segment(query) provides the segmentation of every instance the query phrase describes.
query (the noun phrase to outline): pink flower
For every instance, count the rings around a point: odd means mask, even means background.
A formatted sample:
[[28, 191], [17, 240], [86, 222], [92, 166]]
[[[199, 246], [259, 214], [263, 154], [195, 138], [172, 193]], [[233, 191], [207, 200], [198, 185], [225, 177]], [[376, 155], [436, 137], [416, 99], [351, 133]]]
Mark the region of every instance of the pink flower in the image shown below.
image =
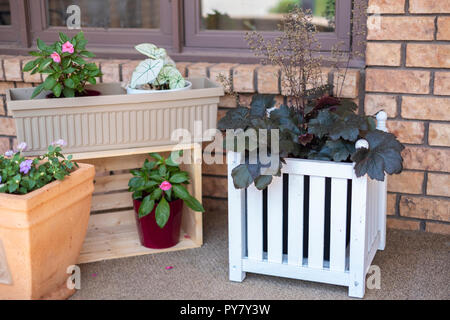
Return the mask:
[[74, 48], [72, 44], [68, 41], [62, 45], [62, 53], [63, 53], [67, 52], [72, 54], [73, 52], [74, 54]]
[[52, 58], [54, 62], [59, 63], [61, 62], [61, 58], [59, 54], [57, 52], [53, 52], [51, 55], [51, 59]]
[[17, 147], [17, 150], [21, 152], [25, 151], [27, 148], [28, 147], [26, 143], [25, 142], [21, 142]]
[[171, 183], [167, 181], [165, 181], [158, 187], [164, 191], [170, 190], [172, 187]]

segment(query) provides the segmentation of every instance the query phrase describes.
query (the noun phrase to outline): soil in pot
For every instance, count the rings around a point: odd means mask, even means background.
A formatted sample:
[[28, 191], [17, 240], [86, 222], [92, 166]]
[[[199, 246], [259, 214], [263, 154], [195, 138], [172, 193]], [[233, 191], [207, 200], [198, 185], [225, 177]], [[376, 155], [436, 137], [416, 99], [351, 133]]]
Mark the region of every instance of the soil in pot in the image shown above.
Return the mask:
[[[87, 89], [82, 93], [76, 92], [75, 95], [75, 97], [83, 97], [94, 96], [98, 96], [102, 93], [96, 90], [91, 90]], [[57, 98], [53, 93], [49, 93], [46, 97], [47, 98]], [[58, 97], [61, 98], [65, 98], [62, 96]]]
[[176, 245], [179, 242], [182, 216], [183, 202], [181, 199], [169, 202], [170, 210], [170, 215], [166, 225], [162, 229], [157, 225], [155, 217], [156, 203], [152, 212], [144, 217], [139, 218], [138, 213], [141, 203], [139, 200], [133, 200], [134, 208], [138, 231], [141, 243], [145, 247], [155, 249], [162, 249], [172, 247]]

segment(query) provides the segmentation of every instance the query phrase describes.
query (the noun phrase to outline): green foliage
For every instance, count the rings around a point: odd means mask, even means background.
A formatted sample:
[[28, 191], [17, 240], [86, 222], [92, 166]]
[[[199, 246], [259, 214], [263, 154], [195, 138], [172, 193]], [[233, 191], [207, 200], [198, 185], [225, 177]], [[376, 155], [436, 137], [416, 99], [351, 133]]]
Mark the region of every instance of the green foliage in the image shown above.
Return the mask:
[[[361, 176], [367, 173], [371, 178], [383, 181], [385, 172], [391, 175], [402, 171], [402, 161], [401, 152], [404, 147], [392, 134], [382, 132], [376, 129], [374, 119], [368, 116], [356, 114], [357, 106], [350, 100], [341, 100], [327, 96], [310, 100], [305, 108], [305, 117], [296, 108], [283, 105], [273, 111], [268, 112], [274, 105], [274, 96], [253, 96], [250, 108], [240, 106], [229, 111], [218, 123], [218, 128], [222, 130], [231, 129], [241, 129], [241, 133], [247, 133], [251, 130], [267, 129], [270, 136], [270, 129], [277, 129], [279, 133], [279, 158], [280, 168], [274, 175], [280, 175], [283, 158], [288, 157], [328, 161], [347, 162], [354, 161], [356, 174]], [[256, 162], [250, 163], [249, 156], [255, 147], [249, 141], [255, 138], [247, 138], [241, 149], [233, 143], [233, 151], [242, 152], [246, 155], [246, 162], [235, 167], [231, 174], [236, 188], [245, 188], [254, 183], [259, 190], [266, 188], [272, 182], [272, 175], [264, 174], [264, 168], [271, 164], [262, 165], [258, 158]], [[366, 139], [369, 143], [370, 149], [361, 149], [355, 150], [355, 142], [359, 139]], [[266, 146], [259, 144], [257, 148], [266, 147], [267, 151], [271, 151], [271, 137]], [[260, 141], [260, 133], [255, 137]]]
[[135, 48], [137, 51], [145, 55], [150, 58], [141, 62], [136, 68], [132, 75], [130, 86], [132, 88], [146, 88], [159, 90], [166, 89], [185, 88], [185, 81], [181, 74], [176, 67], [174, 62], [167, 54], [166, 50], [162, 48], [158, 48], [156, 45], [148, 43], [138, 44]]
[[181, 156], [181, 151], [179, 152], [172, 152], [168, 159], [156, 153], [149, 154], [156, 161], [150, 161], [146, 159], [142, 167], [137, 170], [130, 170], [133, 176], [129, 181], [128, 185], [134, 199], [142, 201], [138, 214], [140, 218], [149, 215], [155, 208], [155, 218], [159, 227], [163, 228], [166, 224], [170, 216], [170, 208], [169, 203], [178, 199], [182, 199], [185, 204], [194, 211], [200, 212], [204, 212], [204, 208], [197, 199], [190, 195], [185, 185], [190, 183], [189, 173], [181, 170], [176, 160]]
[[77, 164], [71, 160], [71, 155], [66, 159], [62, 153], [61, 145], [54, 143], [48, 147], [48, 152], [42, 156], [32, 159], [28, 159], [23, 157], [20, 150], [16, 152], [9, 151], [4, 155], [0, 155], [0, 193], [21, 194], [26, 194], [42, 187], [56, 180], [62, 180], [71, 173]]
[[85, 49], [87, 42], [82, 31], [81, 31], [71, 39], [63, 33], [59, 34], [59, 40], [49, 46], [38, 38], [37, 43], [38, 51], [33, 51], [29, 54], [37, 58], [29, 62], [23, 68], [25, 72], [31, 72], [31, 74], [39, 73], [47, 75], [47, 79], [43, 83], [36, 87], [31, 97], [33, 99], [44, 90], [51, 91], [55, 97], [69, 97], [80, 96], [84, 94], [87, 83], [96, 84], [96, 78], [102, 76], [100, 71], [95, 63], [89, 63], [83, 58], [91, 58], [95, 55]]

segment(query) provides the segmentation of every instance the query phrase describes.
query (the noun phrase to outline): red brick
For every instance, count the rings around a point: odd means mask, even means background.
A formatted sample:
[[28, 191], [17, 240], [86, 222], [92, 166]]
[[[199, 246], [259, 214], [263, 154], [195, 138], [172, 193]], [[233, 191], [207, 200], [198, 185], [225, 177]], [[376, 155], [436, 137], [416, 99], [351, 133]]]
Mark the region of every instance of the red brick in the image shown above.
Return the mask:
[[[367, 39], [370, 40], [434, 40], [434, 31], [435, 27], [434, 22], [435, 17], [423, 16], [413, 16], [385, 17], [380, 17], [368, 18], [368, 25], [371, 21], [371, 19], [379, 19], [380, 23], [379, 24], [379, 28], [374, 27], [368, 29]], [[378, 25], [372, 22], [372, 26], [378, 26]]]
[[396, 97], [392, 95], [367, 94], [366, 94], [365, 99], [364, 107], [366, 115], [376, 115], [380, 110], [384, 110], [387, 113], [388, 117], [395, 117], [397, 114], [397, 104]]
[[400, 215], [406, 217], [422, 219], [444, 221], [450, 221], [450, 201], [442, 199], [430, 198], [414, 196], [403, 196], [402, 194], [400, 201]]
[[437, 40], [450, 40], [450, 17], [446, 16], [440, 16], [442, 17], [438, 17], [438, 25]]
[[428, 173], [427, 188], [427, 194], [429, 195], [440, 196], [450, 197], [450, 174], [449, 174]]
[[122, 75], [122, 81], [126, 83], [128, 83], [131, 81], [132, 75], [134, 71], [141, 61], [137, 61], [132, 60], [134, 61], [129, 61], [121, 65]]
[[376, 69], [368, 68], [366, 72], [366, 91], [393, 93], [428, 94], [430, 91], [429, 85], [430, 81], [430, 72], [426, 71], [406, 70]]
[[428, 232], [433, 233], [443, 234], [446, 235], [450, 235], [450, 224], [442, 223], [431, 222], [427, 221], [426, 224], [425, 230]]
[[239, 65], [233, 69], [233, 87], [236, 92], [251, 93], [255, 92], [254, 80], [255, 70], [259, 65]]
[[9, 138], [4, 137], [0, 137], [0, 154], [4, 154], [6, 151], [10, 150], [10, 145]]
[[409, 67], [416, 67], [439, 68], [450, 68], [450, 45], [436, 44], [408, 44], [407, 46], [406, 65]]
[[430, 145], [443, 146], [450, 147], [450, 124], [445, 123], [430, 123], [429, 130], [428, 141]]
[[187, 67], [192, 63], [188, 62], [177, 62], [176, 65], [176, 67], [184, 78], [185, 77], [187, 76]]
[[6, 100], [4, 96], [0, 96], [0, 116], [2, 116], [6, 115]]
[[14, 136], [16, 135], [15, 124], [13, 118], [9, 118], [1, 117], [0, 120], [0, 135]]
[[435, 171], [446, 172], [450, 172], [450, 161], [447, 160], [450, 159], [450, 149], [446, 148], [433, 148], [419, 147], [407, 146], [402, 153], [403, 159], [403, 164], [405, 169], [422, 170]]
[[409, 3], [409, 12], [412, 13], [450, 13], [450, 2], [445, 0], [410, 0]]
[[435, 74], [434, 87], [434, 94], [437, 95], [450, 95], [450, 72], [436, 72]]
[[388, 120], [387, 125], [388, 130], [392, 133], [403, 143], [418, 144], [422, 144], [424, 139], [425, 126], [423, 122], [404, 121]]
[[422, 187], [424, 179], [424, 173], [422, 172], [403, 171], [399, 174], [392, 175], [388, 177], [387, 182], [388, 180], [388, 192], [395, 192], [413, 194], [422, 194]]
[[100, 62], [101, 67], [101, 71], [103, 74], [102, 78], [102, 82], [107, 83], [111, 83], [120, 82], [120, 64], [124, 61], [110, 60], [105, 60]]
[[368, 11], [369, 13], [382, 14], [386, 14], [391, 13], [395, 14], [399, 13], [403, 13], [405, 12], [404, 7], [405, 9], [405, 0], [369, 0], [369, 6]]
[[237, 107], [237, 103], [236, 96], [227, 94], [219, 98], [219, 107], [233, 108]]
[[401, 60], [401, 44], [397, 43], [384, 43], [368, 42], [366, 49], [366, 65], [387, 66], [400, 66]]
[[208, 73], [208, 68], [213, 65], [210, 63], [195, 63], [188, 66], [187, 67], [187, 71], [188, 77], [193, 78], [206, 78]]
[[[342, 72], [340, 74], [336, 73], [334, 75], [334, 95], [344, 98], [355, 98], [359, 96], [359, 88], [360, 74], [359, 70], [348, 70], [346, 74], [345, 73], [345, 78], [344, 83], [342, 83], [343, 79]], [[336, 91], [339, 90], [339, 92]]]
[[[224, 87], [224, 91], [228, 93], [232, 91], [232, 68], [238, 66], [238, 64], [225, 63], [222, 63], [211, 66], [209, 69], [209, 77], [211, 80], [216, 82], [220, 84]], [[228, 80], [227, 81], [226, 83], [222, 83], [221, 78], [222, 77], [223, 77]]]
[[392, 193], [388, 193], [387, 196], [387, 207], [386, 214], [389, 215], [396, 215], [396, 201], [397, 195]]
[[410, 97], [404, 96], [402, 102], [401, 110], [401, 114], [403, 118], [413, 119], [432, 120], [450, 120], [450, 98], [426, 97]]
[[392, 217], [388, 217], [387, 220], [387, 228], [391, 229], [408, 230], [419, 230], [420, 228], [420, 222], [418, 221], [409, 220], [396, 218]]
[[257, 82], [258, 92], [262, 94], [280, 94], [279, 85], [280, 68], [277, 66], [268, 65], [266, 66], [262, 66], [257, 69]]
[[14, 82], [8, 82], [0, 81], [0, 94], [1, 94], [5, 95], [7, 90], [15, 87]]
[[22, 81], [21, 57], [9, 56], [3, 56], [3, 66], [5, 78], [6, 81]]

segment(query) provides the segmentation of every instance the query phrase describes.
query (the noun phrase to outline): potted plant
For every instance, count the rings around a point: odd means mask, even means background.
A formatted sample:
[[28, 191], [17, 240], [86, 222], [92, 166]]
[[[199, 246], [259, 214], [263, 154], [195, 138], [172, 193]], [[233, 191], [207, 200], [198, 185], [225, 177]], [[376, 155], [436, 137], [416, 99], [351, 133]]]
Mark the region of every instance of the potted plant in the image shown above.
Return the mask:
[[[385, 127], [386, 115], [383, 111], [376, 117], [356, 114], [357, 106], [353, 101], [332, 96], [340, 90], [322, 82], [321, 57], [312, 54], [317, 46], [316, 34], [310, 15], [296, 7], [285, 17], [281, 36], [272, 41], [265, 41], [260, 34], [255, 33], [247, 35], [250, 45], [265, 62], [279, 66], [284, 74], [283, 85], [287, 90], [289, 103], [276, 108], [273, 96], [254, 96], [249, 108], [241, 106], [229, 111], [218, 123], [219, 129], [236, 130], [234, 135], [227, 134], [229, 184], [228, 188], [230, 255], [230, 280], [242, 281], [247, 271], [349, 286], [350, 296], [363, 297], [365, 288], [365, 276], [377, 249], [384, 249], [385, 241], [386, 185], [385, 174], [396, 174], [402, 171], [401, 151], [405, 148]], [[244, 143], [234, 143], [241, 138]]]
[[38, 51], [33, 51], [29, 54], [38, 58], [28, 62], [23, 69], [24, 72], [39, 73], [46, 75], [45, 81], [34, 89], [30, 99], [32, 99], [39, 95], [43, 90], [52, 91], [45, 96], [48, 98], [57, 98], [64, 97], [68, 98], [78, 96], [95, 96], [100, 95], [99, 91], [86, 89], [86, 83], [97, 84], [96, 78], [103, 76], [95, 63], [89, 63], [83, 58], [91, 58], [95, 55], [85, 49], [87, 42], [82, 31], [81, 31], [71, 39], [63, 33], [59, 33], [59, 40], [48, 46], [43, 41], [38, 38], [37, 43]]
[[187, 172], [181, 170], [177, 161], [180, 153], [173, 152], [167, 159], [156, 153], [149, 154], [156, 161], [150, 161], [146, 159], [142, 168], [130, 171], [134, 177], [129, 180], [129, 191], [134, 193], [132, 195], [137, 224], [138, 231], [142, 245], [149, 248], [160, 249], [175, 246], [179, 241], [183, 204], [197, 212], [204, 212], [204, 208], [197, 199], [190, 195], [185, 185], [189, 183], [190, 178]]
[[20, 143], [16, 151], [9, 151], [0, 156], [0, 253], [0, 289], [0, 299], [63, 299], [73, 294], [74, 290], [67, 287], [67, 268], [76, 264], [88, 226], [95, 170], [92, 165], [73, 163], [70, 156], [65, 159], [61, 152], [64, 141], [60, 140], [48, 147], [48, 151], [45, 155], [32, 159], [23, 157], [22, 152], [27, 148], [25, 143]]
[[158, 48], [155, 44], [144, 43], [136, 46], [135, 49], [139, 52], [149, 57], [138, 65], [132, 75], [131, 81], [127, 88], [127, 93], [130, 94], [151, 93], [160, 92], [188, 90], [192, 88], [192, 83], [184, 79], [183, 77], [176, 67], [174, 62], [167, 54], [166, 50], [163, 48]]
[[[34, 73], [38, 72], [48, 77], [37, 88], [23, 88], [9, 89], [6, 94], [7, 108], [11, 111], [15, 121], [18, 140], [27, 142], [29, 147], [24, 154], [32, 156], [44, 154], [49, 143], [60, 137], [64, 138], [67, 143], [66, 152], [76, 153], [178, 144], [178, 139], [172, 138], [172, 133], [178, 129], [186, 129], [193, 137], [197, 122], [202, 122], [202, 131], [216, 128], [218, 102], [224, 91], [221, 86], [205, 78], [197, 78], [184, 80], [164, 50], [145, 43], [137, 47], [142, 52], [153, 58], [143, 61], [135, 72], [133, 85], [143, 84], [143, 79], [155, 89], [169, 89], [165, 90], [143, 90], [147, 92], [159, 92], [151, 95], [128, 95], [120, 83], [97, 83], [96, 77], [101, 75], [95, 63], [84, 60], [94, 56], [85, 49], [87, 41], [81, 32], [72, 38], [60, 33], [60, 40], [49, 46], [38, 39], [38, 50], [29, 53], [37, 58], [24, 66], [24, 70]], [[212, 135], [202, 135], [201, 141], [212, 140]], [[145, 68], [147, 64], [154, 67]]]

